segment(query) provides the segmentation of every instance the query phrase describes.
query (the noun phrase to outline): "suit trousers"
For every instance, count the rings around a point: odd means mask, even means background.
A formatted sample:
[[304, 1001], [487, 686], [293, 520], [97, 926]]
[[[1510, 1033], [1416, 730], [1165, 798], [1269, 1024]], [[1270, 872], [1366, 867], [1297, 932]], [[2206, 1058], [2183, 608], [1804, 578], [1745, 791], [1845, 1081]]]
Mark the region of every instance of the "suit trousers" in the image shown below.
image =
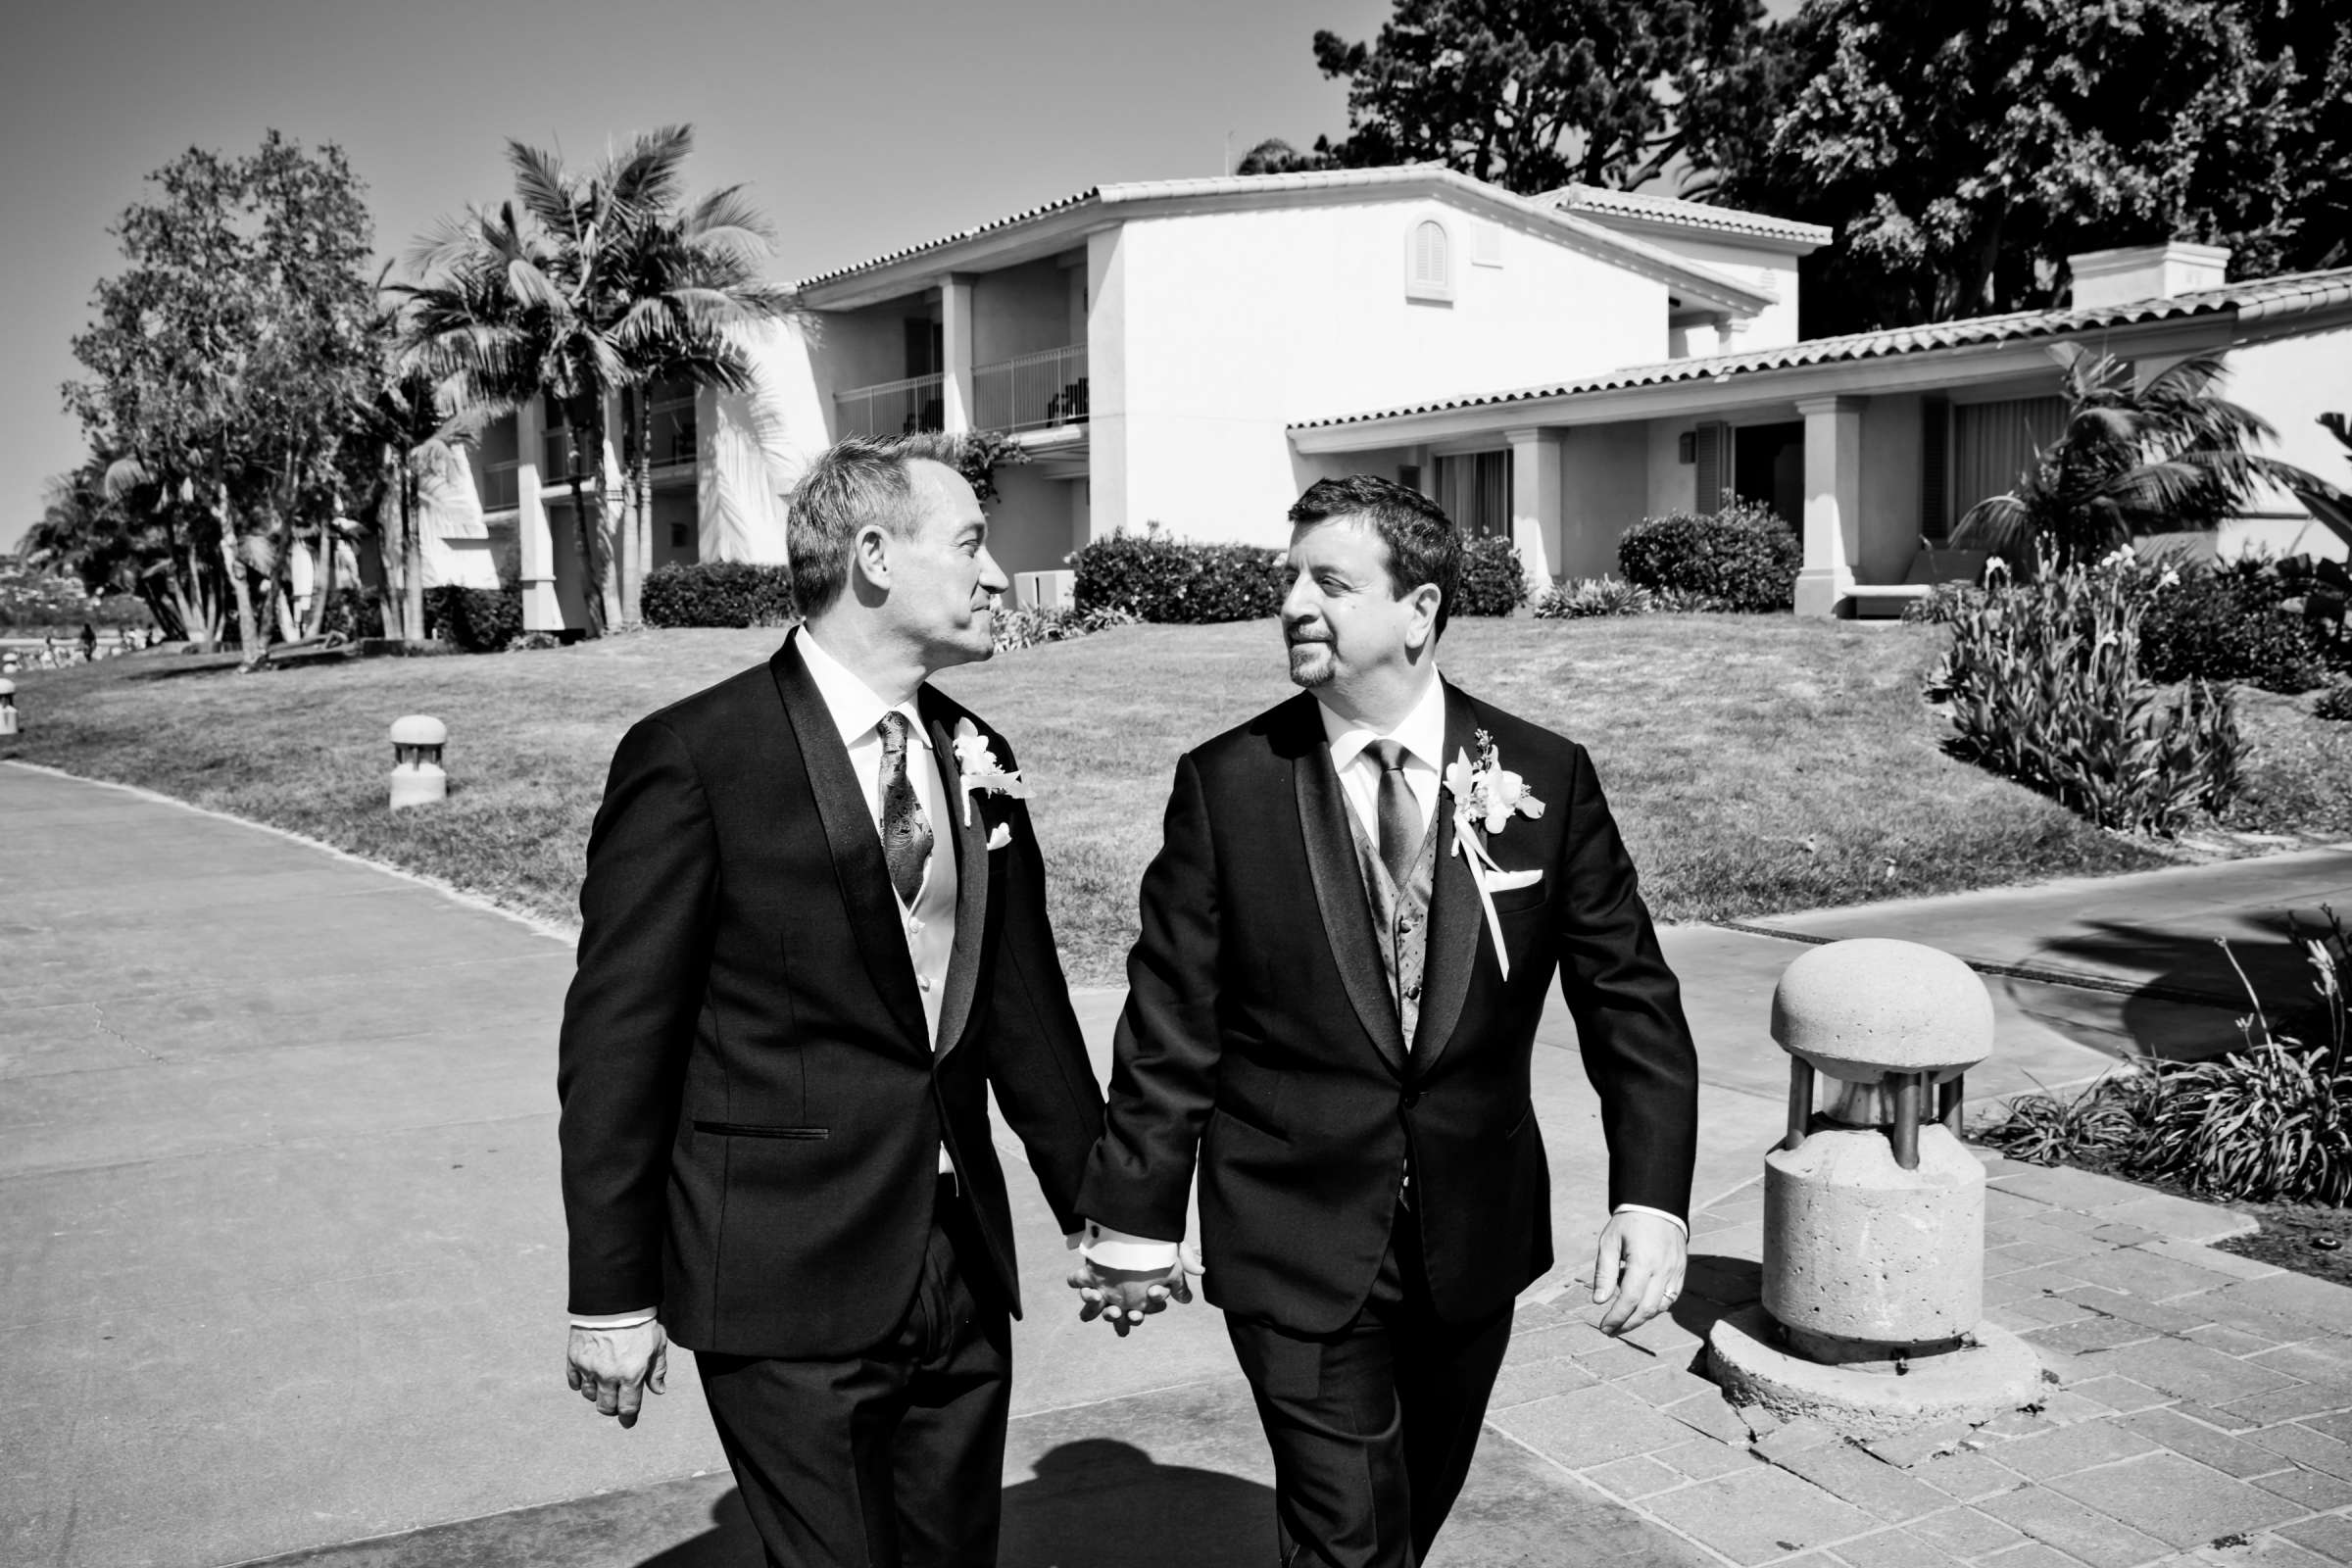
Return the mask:
[[1253, 1393], [1275, 1463], [1278, 1561], [1286, 1568], [1414, 1568], [1425, 1556], [1467, 1478], [1488, 1401], [1510, 1339], [1510, 1306], [1474, 1323], [1456, 1324], [1441, 1320], [1429, 1297], [1417, 1216], [1401, 1202], [1368, 1301], [1348, 1325], [1334, 1335], [1300, 1337], [1270, 1325], [1228, 1317], [1229, 1334]]
[[696, 1354], [715, 1427], [772, 1568], [988, 1568], [996, 1562], [1010, 1376], [1009, 1313], [981, 1281], [989, 1278], [980, 1237], [969, 1208], [943, 1175], [920, 1280], [905, 1318], [889, 1340], [858, 1356], [835, 1361]]

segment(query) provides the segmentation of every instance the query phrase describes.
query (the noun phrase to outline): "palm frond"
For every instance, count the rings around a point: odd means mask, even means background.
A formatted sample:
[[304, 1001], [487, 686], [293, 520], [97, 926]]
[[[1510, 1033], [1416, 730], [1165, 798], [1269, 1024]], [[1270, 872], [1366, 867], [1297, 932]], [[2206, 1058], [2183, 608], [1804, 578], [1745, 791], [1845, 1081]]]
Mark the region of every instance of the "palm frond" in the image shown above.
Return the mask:
[[574, 230], [582, 217], [574, 193], [572, 180], [565, 171], [559, 155], [511, 138], [508, 143], [508, 161], [514, 174], [516, 194], [528, 214], [545, 228], [565, 234]]

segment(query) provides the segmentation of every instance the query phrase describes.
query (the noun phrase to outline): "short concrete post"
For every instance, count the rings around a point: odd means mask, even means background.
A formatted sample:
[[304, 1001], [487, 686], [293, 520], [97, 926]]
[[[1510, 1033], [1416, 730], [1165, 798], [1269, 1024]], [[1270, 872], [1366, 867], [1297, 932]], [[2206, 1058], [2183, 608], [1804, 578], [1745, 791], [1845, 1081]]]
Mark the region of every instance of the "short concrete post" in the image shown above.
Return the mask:
[[20, 733], [20, 719], [15, 698], [16, 687], [13, 681], [0, 677], [0, 735], [15, 735]]
[[1766, 1155], [1761, 1303], [1720, 1320], [1710, 1335], [1710, 1366], [1734, 1399], [1818, 1420], [1855, 1437], [1884, 1436], [1990, 1417], [2036, 1398], [2040, 1367], [2025, 1343], [1983, 1321], [1984, 1167], [1958, 1140], [1963, 1074], [1989, 1054], [1994, 1039], [1991, 1002], [1981, 980], [1957, 958], [1920, 944], [1871, 939], [1827, 944], [1788, 967], [1774, 997], [1772, 1034], [1792, 1058], [1788, 1137]]
[[447, 777], [441, 762], [447, 742], [447, 728], [441, 720], [427, 715], [407, 715], [392, 724], [390, 736], [397, 760], [390, 779], [390, 808], [394, 810], [443, 802], [447, 793]]
[[20, 671], [22, 662], [17, 650], [13, 648], [0, 651], [0, 675], [12, 676]]

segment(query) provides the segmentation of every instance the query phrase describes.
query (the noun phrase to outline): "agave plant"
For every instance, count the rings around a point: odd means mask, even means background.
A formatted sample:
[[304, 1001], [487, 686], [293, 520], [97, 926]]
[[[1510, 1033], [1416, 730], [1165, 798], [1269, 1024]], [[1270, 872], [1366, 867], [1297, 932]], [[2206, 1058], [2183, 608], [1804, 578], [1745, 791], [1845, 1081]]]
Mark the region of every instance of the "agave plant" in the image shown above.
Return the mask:
[[2062, 344], [2068, 362], [2063, 394], [2069, 410], [2065, 427], [2012, 493], [1981, 501], [1960, 520], [1953, 542], [1965, 548], [1987, 549], [2030, 564], [2044, 556], [2084, 563], [2150, 533], [2211, 529], [2263, 485], [2328, 488], [2299, 467], [2251, 450], [2277, 433], [2260, 415], [2220, 395], [2228, 359], [2222, 352], [2190, 356], [2138, 384], [2131, 363]]

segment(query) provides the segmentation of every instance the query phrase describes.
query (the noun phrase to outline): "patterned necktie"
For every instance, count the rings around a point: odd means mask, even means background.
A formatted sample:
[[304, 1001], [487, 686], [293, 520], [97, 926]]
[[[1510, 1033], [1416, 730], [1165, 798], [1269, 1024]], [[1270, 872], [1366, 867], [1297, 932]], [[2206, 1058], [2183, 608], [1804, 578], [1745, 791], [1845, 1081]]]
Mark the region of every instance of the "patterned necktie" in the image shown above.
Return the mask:
[[911, 907], [921, 888], [934, 842], [933, 828], [925, 816], [908, 773], [907, 760], [910, 726], [904, 714], [894, 710], [884, 712], [877, 726], [882, 741], [881, 783], [881, 838], [891, 880], [902, 902]]
[[1396, 740], [1385, 739], [1374, 742], [1370, 749], [1382, 770], [1376, 798], [1380, 856], [1394, 885], [1401, 888], [1407, 880], [1424, 832], [1420, 809], [1403, 771], [1405, 750]]

